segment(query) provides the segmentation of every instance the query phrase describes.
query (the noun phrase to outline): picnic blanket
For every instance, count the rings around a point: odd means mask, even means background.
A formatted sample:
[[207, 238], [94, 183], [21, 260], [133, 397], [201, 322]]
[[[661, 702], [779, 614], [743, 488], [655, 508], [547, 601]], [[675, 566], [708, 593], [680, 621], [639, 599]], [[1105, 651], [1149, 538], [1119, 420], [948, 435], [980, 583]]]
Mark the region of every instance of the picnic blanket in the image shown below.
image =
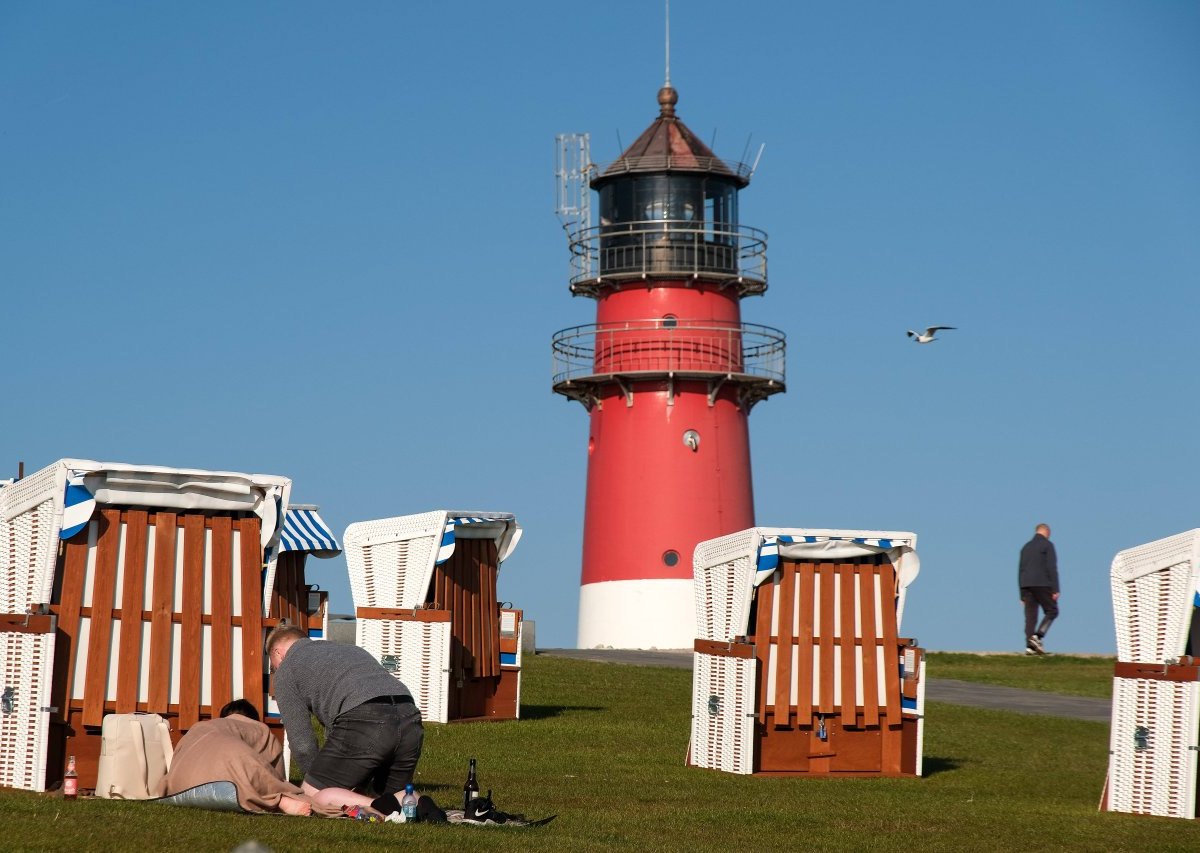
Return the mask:
[[219, 811], [246, 813], [239, 803], [236, 785], [232, 781], [222, 780], [202, 784], [175, 794], [150, 800], [149, 802]]

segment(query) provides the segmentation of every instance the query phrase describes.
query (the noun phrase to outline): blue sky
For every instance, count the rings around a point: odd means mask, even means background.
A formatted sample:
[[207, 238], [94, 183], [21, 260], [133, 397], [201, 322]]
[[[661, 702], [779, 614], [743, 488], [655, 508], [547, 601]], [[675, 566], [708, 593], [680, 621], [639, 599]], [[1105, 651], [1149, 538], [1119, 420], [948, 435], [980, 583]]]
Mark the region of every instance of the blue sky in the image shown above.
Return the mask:
[[[318, 503], [338, 534], [352, 521], [444, 508], [514, 511], [527, 533], [502, 574], [499, 592], [536, 620], [540, 646], [574, 645], [588, 422], [582, 408], [550, 393], [550, 338], [557, 329], [594, 321], [594, 302], [569, 296], [566, 240], [553, 213], [554, 134], [589, 130], [596, 161], [612, 160], [654, 118], [663, 72], [662, 5], [638, 0], [585, 8], [536, 0], [519, 4], [6, 2], [0, 9], [0, 338], [5, 354], [0, 469], [6, 476], [65, 457], [274, 473], [294, 478], [294, 499]], [[719, 2], [675, 0], [670, 68], [684, 122], [731, 160], [765, 142], [763, 161], [741, 200], [741, 223], [769, 232], [770, 291], [743, 303], [743, 319], [782, 328], [789, 336], [788, 392], [755, 407], [750, 421], [758, 524], [917, 531], [923, 569], [909, 596], [903, 631], [931, 649], [1018, 649], [1022, 642], [1015, 555], [1038, 521], [1051, 523], [1062, 566], [1063, 614], [1046, 643], [1054, 651], [1111, 652], [1114, 647], [1108, 573], [1115, 551], [1200, 525], [1196, 324], [1200, 294], [1200, 5], [1184, 2]], [[343, 559], [310, 562], [310, 577], [332, 590], [335, 611], [352, 608]], [[912, 346], [903, 331], [935, 322], [960, 327], [934, 346]]]

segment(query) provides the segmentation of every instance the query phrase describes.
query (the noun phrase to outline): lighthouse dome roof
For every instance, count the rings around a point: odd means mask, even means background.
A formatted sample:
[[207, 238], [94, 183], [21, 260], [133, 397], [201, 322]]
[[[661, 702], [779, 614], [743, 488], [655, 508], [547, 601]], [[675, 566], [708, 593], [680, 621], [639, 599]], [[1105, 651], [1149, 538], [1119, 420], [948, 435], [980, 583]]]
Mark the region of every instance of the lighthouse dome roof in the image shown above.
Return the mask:
[[676, 115], [675, 106], [678, 102], [678, 92], [668, 83], [658, 91], [659, 116], [621, 155], [617, 160], [599, 169], [599, 176], [592, 181], [593, 188], [597, 188], [617, 177], [635, 173], [698, 173], [728, 177], [744, 188], [750, 181], [750, 169], [745, 164], [737, 163], [728, 164], [717, 156]]

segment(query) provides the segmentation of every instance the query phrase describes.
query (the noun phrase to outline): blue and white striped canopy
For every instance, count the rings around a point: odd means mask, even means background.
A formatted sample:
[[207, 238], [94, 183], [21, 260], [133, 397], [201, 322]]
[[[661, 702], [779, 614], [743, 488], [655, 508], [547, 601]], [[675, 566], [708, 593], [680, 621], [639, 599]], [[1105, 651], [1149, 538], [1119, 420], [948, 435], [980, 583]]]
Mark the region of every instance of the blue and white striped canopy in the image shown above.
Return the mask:
[[764, 537], [758, 551], [755, 582], [756, 586], [768, 580], [779, 565], [779, 544], [836, 542], [841, 541], [888, 550], [894, 547], [893, 540], [884, 538], [825, 536], [808, 535], [808, 536], [773, 535]]
[[333, 557], [342, 550], [333, 533], [319, 515], [316, 507], [301, 506], [288, 508], [285, 514], [283, 528], [280, 537], [279, 552], [302, 551], [309, 552], [319, 557]]
[[69, 476], [65, 488], [63, 519], [60, 531], [60, 538], [64, 540], [71, 538], [86, 527], [95, 508], [95, 501], [91, 493], [84, 485], [82, 476]]

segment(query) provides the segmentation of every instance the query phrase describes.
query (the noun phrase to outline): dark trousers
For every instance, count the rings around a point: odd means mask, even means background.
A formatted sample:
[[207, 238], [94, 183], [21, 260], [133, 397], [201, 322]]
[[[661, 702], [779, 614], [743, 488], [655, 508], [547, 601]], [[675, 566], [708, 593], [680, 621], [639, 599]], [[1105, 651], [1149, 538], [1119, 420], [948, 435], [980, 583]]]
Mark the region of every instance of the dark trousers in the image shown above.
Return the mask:
[[[1035, 636], [1044, 637], [1052, 623], [1059, 614], [1059, 609], [1051, 588], [1047, 587], [1021, 587], [1021, 597], [1025, 607], [1025, 637]], [[1045, 615], [1039, 625], [1037, 622], [1039, 606]]]
[[365, 703], [340, 714], [327, 732], [327, 740], [306, 774], [306, 781], [318, 788], [336, 787], [358, 790], [374, 797], [384, 793], [403, 792], [406, 784], [412, 781], [423, 743], [423, 727], [420, 712], [410, 700], [403, 704]]

